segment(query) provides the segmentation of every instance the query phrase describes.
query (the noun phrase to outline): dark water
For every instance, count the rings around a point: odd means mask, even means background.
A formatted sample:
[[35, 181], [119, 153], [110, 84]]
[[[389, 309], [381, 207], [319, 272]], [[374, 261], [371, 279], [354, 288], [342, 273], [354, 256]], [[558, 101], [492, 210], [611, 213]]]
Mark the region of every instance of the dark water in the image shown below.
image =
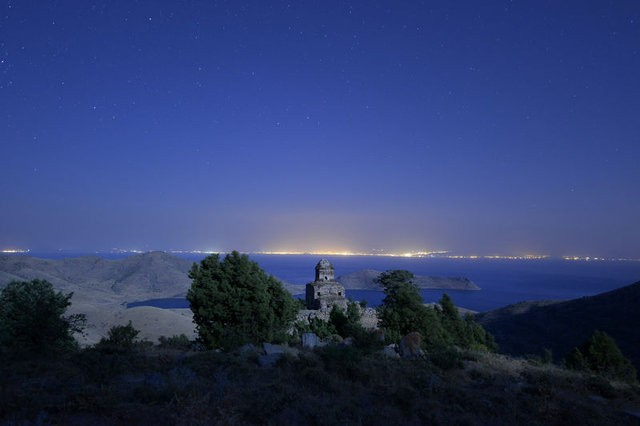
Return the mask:
[[[337, 276], [367, 268], [380, 270], [403, 269], [422, 275], [468, 277], [482, 289], [478, 291], [446, 291], [459, 306], [478, 311], [486, 311], [524, 300], [548, 300], [569, 299], [596, 294], [640, 281], [640, 262], [624, 261], [570, 261], [549, 259], [539, 260], [512, 260], [404, 258], [358, 256], [337, 256], [328, 258], [334, 265]], [[320, 256], [304, 255], [251, 255], [252, 259], [258, 262], [262, 268], [286, 282], [293, 284], [304, 284], [314, 279], [314, 267]], [[347, 295], [356, 300], [366, 300], [369, 306], [379, 306], [384, 296], [382, 292], [363, 290], [347, 290]], [[147, 305], [162, 307], [188, 307], [183, 299], [160, 299], [153, 301], [138, 302]], [[425, 302], [433, 302], [439, 300], [445, 291], [437, 290], [420, 290]], [[198, 261], [203, 257], [190, 255], [185, 257]]]
[[[420, 275], [468, 277], [482, 289], [478, 291], [446, 291], [458, 305], [477, 311], [486, 311], [524, 300], [549, 300], [568, 299], [597, 294], [640, 281], [640, 262], [628, 261], [569, 261], [553, 259], [533, 260], [451, 259], [357, 256], [327, 256], [335, 268], [337, 276], [367, 268], [380, 270], [405, 269]], [[306, 284], [314, 279], [314, 267], [321, 256], [311, 255], [250, 255], [251, 259], [259, 263], [261, 267], [269, 273], [290, 284]], [[128, 306], [155, 306], [164, 308], [189, 307], [185, 299], [155, 299], [157, 300], [135, 302]], [[346, 294], [356, 300], [366, 300], [371, 307], [379, 305], [384, 295], [378, 291], [348, 290]], [[438, 301], [444, 292], [439, 290], [421, 290], [425, 302]], [[88, 253], [69, 253], [39, 254], [29, 253], [34, 256], [52, 258], [84, 256]], [[131, 254], [101, 254], [97, 256], [113, 259], [125, 258]], [[182, 255], [180, 256], [198, 262], [205, 255]]]

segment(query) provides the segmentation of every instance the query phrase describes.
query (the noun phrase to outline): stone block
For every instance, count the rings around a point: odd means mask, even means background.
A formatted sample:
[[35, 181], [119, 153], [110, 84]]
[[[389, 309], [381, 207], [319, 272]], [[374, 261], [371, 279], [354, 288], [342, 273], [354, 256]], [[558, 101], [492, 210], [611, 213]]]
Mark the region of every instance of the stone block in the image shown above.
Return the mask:
[[396, 346], [395, 344], [391, 344], [386, 346], [382, 349], [382, 354], [388, 357], [393, 358], [399, 358], [399, 355], [396, 350]]
[[315, 333], [309, 332], [305, 333], [302, 333], [302, 346], [303, 348], [312, 349], [319, 346], [320, 340], [318, 336]]

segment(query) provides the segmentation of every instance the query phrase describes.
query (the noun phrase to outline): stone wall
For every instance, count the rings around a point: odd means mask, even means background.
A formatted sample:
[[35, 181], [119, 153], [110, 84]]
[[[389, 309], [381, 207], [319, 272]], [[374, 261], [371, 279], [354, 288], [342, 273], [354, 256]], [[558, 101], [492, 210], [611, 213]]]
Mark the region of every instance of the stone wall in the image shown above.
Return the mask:
[[[329, 321], [330, 313], [331, 309], [324, 309], [312, 310], [306, 309], [299, 311], [297, 316], [296, 321], [302, 321], [307, 323], [314, 318], [318, 318], [324, 321]], [[366, 329], [378, 329], [378, 320], [377, 313], [375, 308], [361, 308], [360, 312], [361, 314], [361, 325]]]

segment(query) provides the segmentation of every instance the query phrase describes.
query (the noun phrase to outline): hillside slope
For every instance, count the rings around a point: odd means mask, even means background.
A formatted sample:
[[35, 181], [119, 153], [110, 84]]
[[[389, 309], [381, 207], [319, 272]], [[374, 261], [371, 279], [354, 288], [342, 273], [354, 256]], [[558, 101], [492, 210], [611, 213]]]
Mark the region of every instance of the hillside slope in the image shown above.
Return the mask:
[[540, 354], [544, 347], [551, 349], [556, 359], [561, 359], [574, 347], [578, 346], [596, 330], [604, 331], [614, 337], [623, 352], [636, 366], [640, 368], [640, 281], [631, 285], [593, 296], [558, 302], [524, 302], [477, 315], [476, 320], [493, 334], [502, 352], [515, 355], [532, 354]]
[[94, 256], [62, 259], [44, 259], [27, 256], [0, 256], [0, 289], [12, 281], [27, 281], [35, 279], [44, 279], [52, 283], [55, 289], [66, 293], [73, 292], [72, 303], [68, 310], [69, 314], [81, 313], [86, 315], [87, 322], [84, 334], [75, 336], [81, 344], [86, 345], [95, 343], [108, 332], [109, 328], [115, 325], [125, 325], [131, 320], [133, 326], [141, 331], [140, 337], [154, 341], [163, 335], [168, 336], [185, 333], [190, 339], [195, 337], [191, 311], [187, 309], [162, 309], [147, 307], [126, 308], [127, 303], [152, 299], [179, 297], [185, 296], [191, 284], [191, 279], [187, 276], [193, 261], [162, 252], [148, 252], [117, 260], [110, 260]]
[[191, 282], [187, 274], [193, 262], [162, 252], [150, 252], [116, 260], [112, 260], [91, 256], [53, 260], [24, 256], [0, 256], [0, 287], [13, 280], [47, 279], [58, 289], [93, 295], [98, 299], [106, 295], [125, 300], [137, 300], [141, 298], [149, 298], [172, 297], [186, 294]]

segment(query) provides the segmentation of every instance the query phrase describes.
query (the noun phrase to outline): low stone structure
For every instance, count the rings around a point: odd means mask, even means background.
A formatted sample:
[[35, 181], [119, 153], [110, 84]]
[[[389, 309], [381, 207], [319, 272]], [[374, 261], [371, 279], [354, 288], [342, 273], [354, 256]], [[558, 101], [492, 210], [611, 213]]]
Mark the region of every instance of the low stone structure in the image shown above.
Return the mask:
[[301, 339], [302, 343], [302, 347], [308, 349], [312, 349], [320, 345], [320, 339], [315, 333], [311, 332], [305, 332], [307, 333], [302, 333]]

